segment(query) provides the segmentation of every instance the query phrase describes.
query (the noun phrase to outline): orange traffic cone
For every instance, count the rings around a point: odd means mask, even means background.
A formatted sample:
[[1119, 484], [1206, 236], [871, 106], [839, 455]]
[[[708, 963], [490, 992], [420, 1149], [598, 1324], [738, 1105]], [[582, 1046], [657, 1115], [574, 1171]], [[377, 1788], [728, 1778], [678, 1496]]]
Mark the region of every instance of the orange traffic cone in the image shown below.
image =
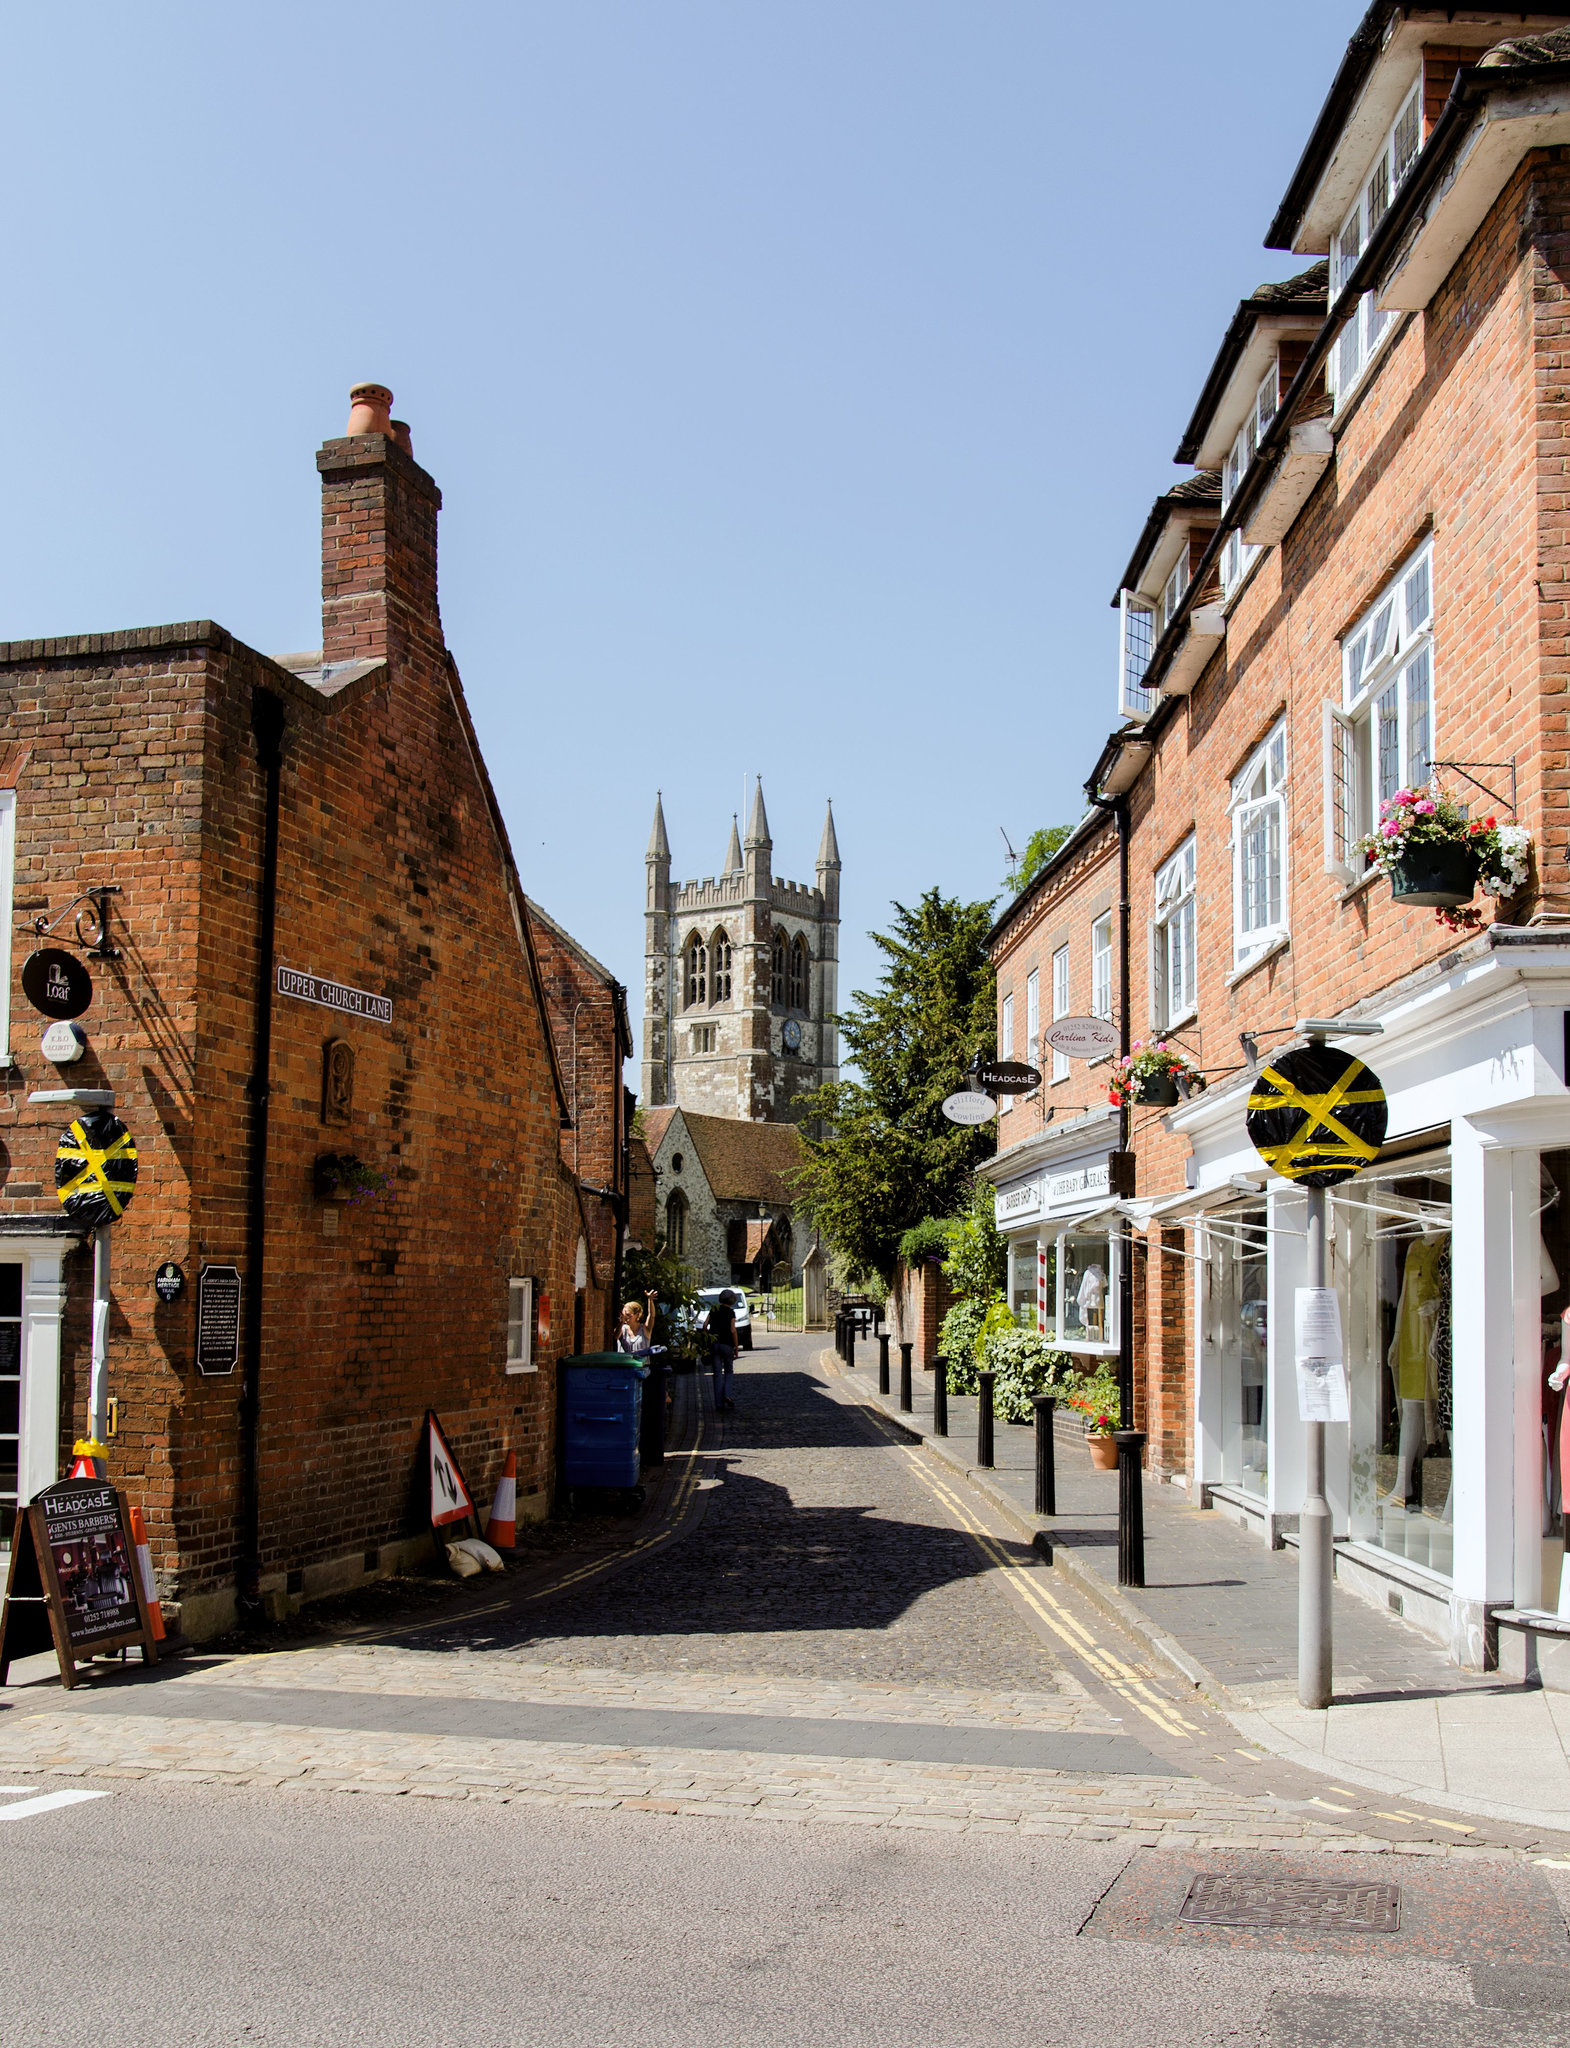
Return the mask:
[[516, 1542], [516, 1453], [509, 1450], [498, 1484], [485, 1531], [485, 1540], [498, 1549], [513, 1549]]
[[78, 1439], [73, 1446], [73, 1462], [67, 1477], [71, 1479], [102, 1479], [108, 1474], [105, 1460], [107, 1447], [94, 1439]]
[[130, 1509], [130, 1520], [139, 1576], [155, 1641], [165, 1640], [166, 1630], [157, 1593], [144, 1519], [139, 1507], [132, 1505]]

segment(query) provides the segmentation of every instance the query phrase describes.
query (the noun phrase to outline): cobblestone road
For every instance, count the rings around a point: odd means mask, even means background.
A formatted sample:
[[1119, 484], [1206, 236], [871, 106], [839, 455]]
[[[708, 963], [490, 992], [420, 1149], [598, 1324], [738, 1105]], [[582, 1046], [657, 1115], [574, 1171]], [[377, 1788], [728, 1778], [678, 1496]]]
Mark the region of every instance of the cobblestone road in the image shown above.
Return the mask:
[[[814, 1339], [784, 1339], [744, 1356], [733, 1415], [710, 1417], [685, 1469], [675, 1534], [613, 1562], [565, 1560], [549, 1585], [523, 1576], [462, 1612], [358, 1642], [326, 1642], [261, 1656], [197, 1657], [64, 1696], [51, 1681], [8, 1689], [0, 1722], [0, 1767], [8, 1775], [119, 1786], [206, 1783], [395, 1797], [471, 1799], [954, 1832], [1012, 1832], [1156, 1846], [1510, 1853], [1524, 1844], [1420, 1815], [1378, 1818], [1309, 1776], [1264, 1758], [1062, 1587], [880, 1420], [842, 1397]], [[1107, 1757], [1105, 1768], [1061, 1767], [1088, 1747]], [[1042, 1763], [1020, 1767], [1020, 1743], [1035, 1743]]]

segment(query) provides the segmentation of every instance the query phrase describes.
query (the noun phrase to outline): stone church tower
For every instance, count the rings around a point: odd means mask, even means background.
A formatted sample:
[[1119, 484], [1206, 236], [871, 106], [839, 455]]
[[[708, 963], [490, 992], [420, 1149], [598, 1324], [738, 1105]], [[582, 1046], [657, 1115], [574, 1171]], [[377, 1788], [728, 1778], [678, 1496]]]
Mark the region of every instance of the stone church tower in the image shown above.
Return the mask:
[[794, 1123], [802, 1114], [792, 1098], [838, 1078], [836, 1014], [840, 863], [831, 806], [827, 814], [817, 859], [815, 887], [777, 879], [772, 874], [772, 848], [760, 779], [743, 843], [733, 820], [724, 869], [717, 877], [674, 883], [662, 804], [658, 798], [646, 861], [646, 939], [641, 1102], [647, 1107], [670, 1105], [723, 1118]]

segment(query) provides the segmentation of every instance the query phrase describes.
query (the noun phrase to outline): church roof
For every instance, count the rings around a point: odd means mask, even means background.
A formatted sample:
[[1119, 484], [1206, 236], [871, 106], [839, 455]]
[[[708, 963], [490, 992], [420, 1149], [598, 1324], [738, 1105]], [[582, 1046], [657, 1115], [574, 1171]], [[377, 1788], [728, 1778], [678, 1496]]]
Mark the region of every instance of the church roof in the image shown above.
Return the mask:
[[790, 1207], [798, 1198], [793, 1179], [803, 1162], [799, 1129], [793, 1125], [717, 1117], [667, 1105], [644, 1111], [645, 1140], [652, 1154], [657, 1153], [675, 1116], [680, 1114], [710, 1192], [716, 1200], [760, 1201]]
[[659, 1149], [670, 1123], [676, 1112], [674, 1104], [643, 1108], [642, 1113], [644, 1140], [651, 1158]]

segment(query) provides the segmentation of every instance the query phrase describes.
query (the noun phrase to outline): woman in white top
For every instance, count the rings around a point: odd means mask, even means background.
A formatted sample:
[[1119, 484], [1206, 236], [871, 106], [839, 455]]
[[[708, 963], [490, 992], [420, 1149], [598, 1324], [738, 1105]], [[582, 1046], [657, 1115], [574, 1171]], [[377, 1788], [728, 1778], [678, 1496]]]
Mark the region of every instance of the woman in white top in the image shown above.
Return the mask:
[[652, 1347], [657, 1301], [656, 1293], [650, 1289], [645, 1298], [645, 1303], [630, 1301], [624, 1305], [622, 1321], [617, 1340], [618, 1352], [640, 1358], [647, 1357]]

